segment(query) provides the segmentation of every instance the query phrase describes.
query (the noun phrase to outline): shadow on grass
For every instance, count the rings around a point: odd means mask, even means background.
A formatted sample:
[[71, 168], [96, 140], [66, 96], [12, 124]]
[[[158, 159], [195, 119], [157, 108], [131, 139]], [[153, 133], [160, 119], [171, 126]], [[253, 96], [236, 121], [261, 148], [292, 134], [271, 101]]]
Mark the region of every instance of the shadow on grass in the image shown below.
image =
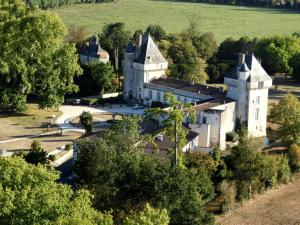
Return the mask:
[[40, 142], [46, 143], [46, 142], [50, 143], [55, 142], [72, 142], [75, 140], [73, 139], [63, 139], [59, 140], [55, 139], [57, 140], [43, 140]]
[[21, 113], [5, 112], [1, 112], [0, 114], [0, 118], [13, 117], [26, 117], [33, 116], [35, 115], [25, 113]]

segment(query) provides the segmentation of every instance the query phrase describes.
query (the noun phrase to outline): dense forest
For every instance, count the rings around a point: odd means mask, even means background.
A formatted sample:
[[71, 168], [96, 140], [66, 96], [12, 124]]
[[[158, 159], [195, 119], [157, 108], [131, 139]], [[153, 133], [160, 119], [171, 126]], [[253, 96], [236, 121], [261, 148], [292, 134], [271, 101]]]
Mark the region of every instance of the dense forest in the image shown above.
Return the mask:
[[286, 8], [293, 9], [300, 9], [300, 0], [185, 0], [188, 1], [193, 2], [212, 3], [221, 4], [238, 5], [251, 6], [270, 7]]
[[111, 2], [115, 0], [25, 0], [27, 6], [32, 7], [38, 7], [42, 9], [46, 9], [59, 7], [65, 5], [77, 4], [90, 3], [94, 3]]
[[[194, 2], [210, 3], [217, 4], [242, 5], [247, 6], [273, 7], [280, 8], [296, 9], [300, 9], [300, 0], [187, 0], [185, 1]], [[78, 4], [93, 3], [112, 2], [115, 0], [25, 0], [25, 1], [29, 7], [38, 7], [42, 9], [46, 9], [59, 7], [65, 5]]]

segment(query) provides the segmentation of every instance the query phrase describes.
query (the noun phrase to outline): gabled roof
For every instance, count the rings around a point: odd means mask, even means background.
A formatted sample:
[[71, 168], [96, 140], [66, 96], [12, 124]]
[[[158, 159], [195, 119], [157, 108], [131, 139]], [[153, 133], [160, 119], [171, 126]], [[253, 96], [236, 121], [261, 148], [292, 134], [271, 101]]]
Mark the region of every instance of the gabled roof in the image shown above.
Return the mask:
[[258, 82], [262, 81], [271, 80], [271, 78], [266, 72], [256, 58], [253, 53], [249, 54], [245, 54], [244, 62], [241, 64], [237, 64], [234, 69], [229, 72], [229, 73], [225, 75], [225, 78], [236, 79], [238, 79], [238, 72], [250, 72], [250, 75], [248, 79], [246, 80], [249, 82]]
[[[139, 54], [134, 61], [135, 62], [142, 64], [154, 64], [167, 63], [167, 61], [163, 56], [159, 50], [157, 46], [152, 39], [150, 35], [146, 34], [142, 35], [142, 41]], [[129, 44], [126, 52], [132, 52], [133, 50], [132, 46]], [[137, 50], [137, 43], [134, 48], [134, 50]]]

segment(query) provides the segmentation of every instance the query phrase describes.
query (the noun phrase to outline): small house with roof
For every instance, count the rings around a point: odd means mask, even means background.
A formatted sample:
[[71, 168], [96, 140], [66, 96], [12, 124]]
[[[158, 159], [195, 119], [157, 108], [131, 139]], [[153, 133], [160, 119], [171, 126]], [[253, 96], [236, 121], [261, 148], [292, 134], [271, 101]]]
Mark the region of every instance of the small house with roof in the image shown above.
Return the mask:
[[168, 67], [168, 63], [159, 50], [150, 35], [138, 35], [135, 44], [130, 43], [127, 48], [124, 58], [124, 82], [123, 95], [125, 100], [134, 100], [142, 104], [150, 105], [154, 102], [164, 103], [164, 95], [168, 92], [173, 93], [181, 103], [191, 103], [197, 114], [197, 123], [188, 125], [191, 131], [198, 133], [197, 146], [207, 150], [211, 149], [219, 145], [221, 149], [226, 149], [226, 134], [235, 130], [236, 123], [236, 119], [239, 118], [246, 123], [249, 135], [255, 137], [261, 137], [266, 135], [266, 126], [268, 102], [268, 91], [272, 84], [272, 78], [267, 74], [253, 54], [239, 54], [238, 62], [233, 70], [225, 76], [224, 84], [227, 86], [227, 91], [220, 88], [216, 88], [166, 77], [165, 72]]
[[80, 53], [80, 62], [83, 64], [87, 64], [93, 62], [101, 62], [106, 64], [109, 60], [110, 58], [108, 52], [101, 48], [98, 37], [95, 33], [92, 37], [90, 42], [87, 42]]

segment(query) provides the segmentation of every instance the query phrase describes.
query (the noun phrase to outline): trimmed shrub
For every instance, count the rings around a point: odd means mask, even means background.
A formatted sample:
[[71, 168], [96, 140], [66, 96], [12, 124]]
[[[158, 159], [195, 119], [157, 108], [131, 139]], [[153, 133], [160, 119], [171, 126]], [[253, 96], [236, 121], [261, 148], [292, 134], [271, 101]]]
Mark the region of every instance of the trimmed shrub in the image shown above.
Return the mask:
[[81, 98], [80, 100], [83, 105], [91, 105], [95, 104], [100, 100], [97, 98]]
[[72, 149], [72, 144], [66, 144], [65, 146], [65, 150], [67, 150], [68, 151]]

